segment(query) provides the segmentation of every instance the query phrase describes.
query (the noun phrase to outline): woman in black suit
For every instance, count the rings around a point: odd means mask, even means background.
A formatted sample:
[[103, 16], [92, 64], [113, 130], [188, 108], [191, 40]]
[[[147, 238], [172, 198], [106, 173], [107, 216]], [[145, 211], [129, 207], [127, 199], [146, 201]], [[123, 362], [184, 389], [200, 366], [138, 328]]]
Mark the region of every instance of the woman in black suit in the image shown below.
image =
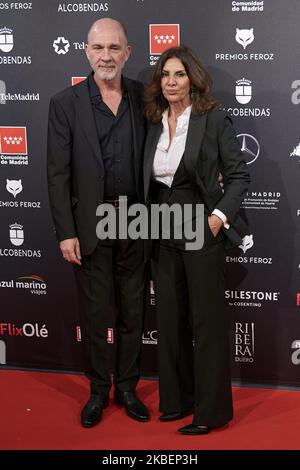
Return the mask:
[[[146, 115], [150, 123], [146, 144], [144, 166], [145, 197], [147, 202], [172, 205], [177, 202], [184, 210], [185, 204], [191, 204], [194, 210], [197, 204], [204, 204], [204, 243], [201, 249], [186, 249], [186, 239], [161, 239], [153, 246], [153, 270], [156, 292], [159, 347], [159, 380], [161, 421], [175, 420], [193, 412], [193, 423], [179, 429], [180, 433], [192, 435], [209, 433], [210, 429], [228, 423], [233, 417], [228, 334], [228, 320], [224, 311], [224, 247], [230, 242], [239, 243], [240, 239], [234, 227], [238, 211], [249, 182], [249, 175], [230, 118], [217, 109], [218, 104], [210, 95], [211, 78], [195, 54], [187, 47], [170, 48], [161, 55], [145, 93]], [[224, 178], [224, 191], [219, 187], [218, 178], [220, 170]]]

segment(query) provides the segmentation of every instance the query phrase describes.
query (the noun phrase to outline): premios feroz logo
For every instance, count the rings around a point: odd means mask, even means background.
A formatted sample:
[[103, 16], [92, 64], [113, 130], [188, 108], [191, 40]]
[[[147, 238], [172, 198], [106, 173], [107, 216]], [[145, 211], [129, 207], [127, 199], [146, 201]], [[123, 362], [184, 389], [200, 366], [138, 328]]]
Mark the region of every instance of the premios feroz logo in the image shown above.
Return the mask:
[[0, 11], [3, 10], [13, 10], [19, 12], [25, 12], [33, 9], [33, 5], [32, 2], [1, 2], [0, 5]]
[[243, 48], [243, 52], [237, 52], [233, 51], [229, 52], [225, 51], [215, 53], [215, 59], [218, 61], [272, 61], [276, 58], [273, 52], [248, 52], [244, 51], [250, 46], [250, 50], [253, 50], [253, 46], [255, 38], [254, 27], [241, 29], [243, 28], [236, 27], [234, 33], [234, 38], [237, 44], [238, 44]]
[[268, 265], [272, 265], [273, 258], [264, 256], [253, 256], [255, 255], [250, 256], [246, 255], [247, 251], [253, 248], [254, 244], [254, 238], [253, 234], [249, 234], [244, 236], [241, 243], [238, 247], [242, 252], [243, 250], [243, 255], [227, 255], [225, 259], [227, 263], [232, 263], [251, 264]]
[[35, 209], [41, 209], [41, 201], [30, 201], [22, 199], [20, 195], [23, 191], [23, 186], [22, 179], [5, 179], [4, 182], [7, 192], [11, 195], [9, 200], [0, 200], [0, 208], [4, 207], [11, 208]]

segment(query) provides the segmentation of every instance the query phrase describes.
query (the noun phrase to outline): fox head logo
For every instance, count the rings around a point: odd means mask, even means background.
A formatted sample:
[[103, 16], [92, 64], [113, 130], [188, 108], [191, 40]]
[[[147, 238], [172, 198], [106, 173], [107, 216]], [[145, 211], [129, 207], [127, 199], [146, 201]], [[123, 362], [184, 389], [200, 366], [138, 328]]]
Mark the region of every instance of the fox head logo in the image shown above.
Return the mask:
[[242, 239], [242, 243], [239, 247], [244, 253], [254, 245], [253, 239], [253, 235], [251, 234], [252, 235], [247, 235]]
[[249, 29], [240, 29], [236, 28], [236, 34], [235, 39], [238, 43], [242, 45], [244, 49], [250, 44], [252, 43], [254, 39], [253, 28]]
[[22, 184], [22, 180], [10, 180], [6, 179], [6, 187], [7, 191], [11, 193], [14, 197], [15, 198], [17, 194], [19, 194], [22, 190], [23, 189]]

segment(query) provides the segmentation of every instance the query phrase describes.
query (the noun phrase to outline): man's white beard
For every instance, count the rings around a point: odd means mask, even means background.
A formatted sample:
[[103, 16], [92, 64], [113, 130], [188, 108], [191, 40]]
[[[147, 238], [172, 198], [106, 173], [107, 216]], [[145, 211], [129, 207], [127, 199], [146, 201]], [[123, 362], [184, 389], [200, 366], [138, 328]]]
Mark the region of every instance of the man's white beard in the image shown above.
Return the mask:
[[115, 77], [117, 73], [117, 71], [116, 69], [111, 71], [112, 72], [101, 71], [101, 70], [99, 67], [97, 70], [97, 76], [102, 80], [113, 80]]

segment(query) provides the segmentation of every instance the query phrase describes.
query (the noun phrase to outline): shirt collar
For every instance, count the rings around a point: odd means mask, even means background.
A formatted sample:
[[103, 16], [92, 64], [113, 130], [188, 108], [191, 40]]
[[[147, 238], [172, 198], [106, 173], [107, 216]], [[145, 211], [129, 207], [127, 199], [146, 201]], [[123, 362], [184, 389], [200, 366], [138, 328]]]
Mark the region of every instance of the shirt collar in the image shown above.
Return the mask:
[[[190, 118], [192, 107], [190, 104], [178, 118], [177, 121], [177, 127], [175, 128], [179, 129], [186, 126], [188, 123]], [[167, 108], [164, 112], [162, 116], [162, 123], [164, 127], [164, 128], [168, 128], [168, 116], [169, 108]]]
[[[93, 72], [89, 75], [88, 80], [88, 84], [90, 93], [90, 97], [93, 98], [99, 97], [102, 98], [99, 88], [95, 81], [94, 76], [94, 72]], [[121, 80], [122, 80], [121, 84], [122, 88], [122, 94], [123, 98], [126, 98], [127, 96], [127, 90], [125, 81], [122, 76]]]

